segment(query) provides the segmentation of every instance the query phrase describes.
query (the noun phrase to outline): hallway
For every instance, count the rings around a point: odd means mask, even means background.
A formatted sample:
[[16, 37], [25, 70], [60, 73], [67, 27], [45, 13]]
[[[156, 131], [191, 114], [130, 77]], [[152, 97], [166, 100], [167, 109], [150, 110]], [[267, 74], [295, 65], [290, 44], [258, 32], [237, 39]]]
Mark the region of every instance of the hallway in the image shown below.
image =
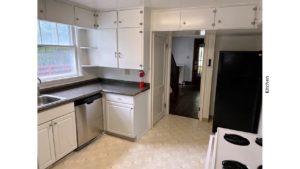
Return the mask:
[[200, 102], [200, 86], [190, 85], [186, 85], [184, 86], [180, 86], [179, 89], [179, 93], [177, 97], [171, 94], [170, 95], [170, 114], [172, 114], [187, 117], [198, 119], [198, 109]]

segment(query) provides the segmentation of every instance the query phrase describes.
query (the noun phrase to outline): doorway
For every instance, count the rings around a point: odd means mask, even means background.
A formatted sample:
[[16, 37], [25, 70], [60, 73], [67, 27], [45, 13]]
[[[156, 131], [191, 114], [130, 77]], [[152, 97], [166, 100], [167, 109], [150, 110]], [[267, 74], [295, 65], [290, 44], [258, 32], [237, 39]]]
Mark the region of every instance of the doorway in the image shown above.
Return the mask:
[[198, 115], [200, 107], [200, 98], [201, 76], [203, 71], [204, 49], [204, 37], [189, 37], [181, 36], [177, 37], [176, 32], [172, 39], [171, 71], [170, 74], [171, 78], [170, 83], [171, 88], [169, 109], [171, 114], [192, 118], [199, 119]]

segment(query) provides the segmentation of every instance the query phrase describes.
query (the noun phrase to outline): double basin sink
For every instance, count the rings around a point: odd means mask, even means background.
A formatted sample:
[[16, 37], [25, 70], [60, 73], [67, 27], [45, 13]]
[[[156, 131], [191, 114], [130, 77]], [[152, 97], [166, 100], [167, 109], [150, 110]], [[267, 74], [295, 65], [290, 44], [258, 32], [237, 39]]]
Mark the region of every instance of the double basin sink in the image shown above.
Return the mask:
[[42, 96], [38, 96], [37, 103], [38, 101], [38, 107], [44, 106], [50, 104], [57, 102], [61, 100], [66, 99], [61, 97], [50, 95], [40, 95]]

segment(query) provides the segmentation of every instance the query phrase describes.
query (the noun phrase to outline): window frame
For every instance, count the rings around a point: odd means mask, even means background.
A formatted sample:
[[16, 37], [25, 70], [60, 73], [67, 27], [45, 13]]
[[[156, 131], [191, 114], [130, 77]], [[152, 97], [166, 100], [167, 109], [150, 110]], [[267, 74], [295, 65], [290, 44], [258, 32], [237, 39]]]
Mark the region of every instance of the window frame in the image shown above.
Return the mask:
[[[43, 44], [39, 44], [37, 41], [37, 49], [40, 47], [45, 47], [66, 48], [71, 48], [74, 50], [74, 54], [75, 64], [76, 73], [65, 74], [61, 75], [57, 75], [42, 77], [38, 77], [44, 82], [48, 82], [61, 80], [70, 79], [83, 76], [82, 75], [81, 70], [79, 65], [80, 65], [78, 57], [77, 45], [76, 41], [75, 28], [75, 27], [76, 26], [63, 23], [55, 22], [44, 20], [38, 19], [38, 27], [40, 42], [42, 42], [41, 30], [40, 23], [39, 21], [43, 21], [55, 23], [56, 25], [56, 30], [57, 28], [57, 24], [64, 24], [70, 26], [71, 36], [71, 40], [73, 45], [61, 45]], [[59, 36], [57, 34], [57, 36], [59, 40]], [[58, 34], [58, 31], [55, 32]]]

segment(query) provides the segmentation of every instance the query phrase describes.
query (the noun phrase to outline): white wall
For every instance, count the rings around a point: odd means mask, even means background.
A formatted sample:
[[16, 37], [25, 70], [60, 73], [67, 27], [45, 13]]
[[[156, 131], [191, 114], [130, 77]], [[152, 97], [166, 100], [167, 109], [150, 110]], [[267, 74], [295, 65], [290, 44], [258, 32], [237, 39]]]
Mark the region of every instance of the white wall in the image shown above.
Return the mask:
[[215, 53], [214, 66], [212, 84], [211, 98], [210, 111], [210, 115], [213, 115], [214, 111], [214, 106], [216, 90], [217, 74], [218, 71], [219, 53], [221, 50], [234, 51], [258, 51], [262, 49], [262, 35], [260, 34], [244, 34], [233, 35], [235, 34], [227, 35], [218, 35], [218, 33], [216, 37], [215, 48]]
[[[98, 77], [103, 78], [112, 79], [128, 81], [132, 81], [139, 82], [140, 80], [139, 74], [139, 70], [135, 70], [127, 69], [128, 70], [122, 69], [112, 68], [108, 68], [100, 67], [102, 68], [98, 68]], [[150, 78], [149, 71], [145, 71], [144, 82], [150, 83]]]
[[180, 64], [185, 65], [184, 72], [184, 81], [188, 81], [191, 82], [192, 80], [192, 67], [193, 63], [194, 47], [194, 39], [196, 38], [190, 37], [175, 37], [173, 38], [172, 47], [172, 52], [177, 65]]

